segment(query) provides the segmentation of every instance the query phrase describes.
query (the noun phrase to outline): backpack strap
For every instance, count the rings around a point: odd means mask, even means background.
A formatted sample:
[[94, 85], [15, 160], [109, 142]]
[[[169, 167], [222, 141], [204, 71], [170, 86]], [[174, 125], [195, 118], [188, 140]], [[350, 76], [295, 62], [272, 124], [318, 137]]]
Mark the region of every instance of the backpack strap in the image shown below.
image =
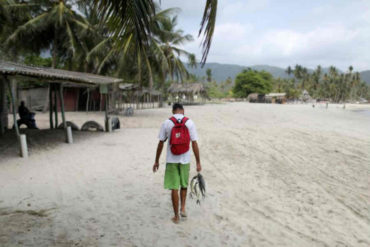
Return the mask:
[[171, 120], [175, 125], [184, 124], [190, 119], [186, 117], [183, 117], [180, 123], [179, 124], [178, 120], [174, 117], [172, 117], [168, 119]]
[[172, 117], [168, 119], [171, 120], [175, 125], [178, 124], [177, 119], [175, 117]]
[[184, 124], [190, 119], [186, 117], [183, 117], [182, 121], [180, 121]]

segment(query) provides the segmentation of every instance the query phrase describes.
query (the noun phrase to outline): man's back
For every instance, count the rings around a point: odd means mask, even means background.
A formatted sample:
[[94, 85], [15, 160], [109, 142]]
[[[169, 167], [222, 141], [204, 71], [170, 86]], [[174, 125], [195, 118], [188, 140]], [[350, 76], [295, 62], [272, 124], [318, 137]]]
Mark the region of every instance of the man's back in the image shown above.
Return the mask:
[[[173, 127], [174, 127], [174, 123], [169, 119], [168, 119], [163, 122], [159, 134], [159, 140], [164, 141], [168, 140], [167, 147], [167, 151], [166, 162], [169, 163], [177, 163], [186, 164], [190, 162], [190, 150], [183, 154], [177, 155], [172, 154], [170, 147], [171, 132]], [[185, 124], [189, 131], [190, 139], [192, 141], [197, 141], [198, 137], [196, 129], [194, 122], [190, 119], [185, 123]], [[185, 115], [179, 114], [175, 114], [172, 116], [176, 118], [176, 119], [181, 121], [184, 116]]]

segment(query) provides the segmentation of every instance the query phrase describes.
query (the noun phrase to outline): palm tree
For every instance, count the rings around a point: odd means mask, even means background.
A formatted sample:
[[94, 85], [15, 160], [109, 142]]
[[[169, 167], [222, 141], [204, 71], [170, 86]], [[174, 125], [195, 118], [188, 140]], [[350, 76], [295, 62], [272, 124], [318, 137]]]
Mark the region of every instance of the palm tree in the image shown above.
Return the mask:
[[[139, 42], [137, 44], [139, 50], [144, 51], [150, 42], [153, 34], [152, 25], [152, 19], [155, 15], [155, 5], [153, 0], [130, 0], [132, 1], [124, 0], [120, 1], [110, 0], [93, 0], [94, 5], [99, 12], [99, 16], [103, 21], [107, 21], [109, 27], [115, 37], [120, 37], [130, 30], [133, 31]], [[204, 64], [207, 58], [211, 44], [215, 26], [217, 10], [217, 4], [218, 0], [207, 0], [204, 11], [199, 32], [199, 36], [203, 34], [203, 38], [202, 42], [203, 52], [201, 63]]]
[[319, 64], [313, 74], [313, 88], [315, 92], [317, 91], [319, 84], [320, 86], [320, 81], [322, 74], [322, 69], [320, 65]]
[[4, 43], [7, 38], [13, 31], [15, 29], [21, 24], [25, 22], [31, 18], [31, 15], [29, 9], [33, 5], [22, 1], [14, 0], [0, 0], [0, 24], [1, 22], [0, 29], [0, 53], [3, 56], [9, 56], [15, 59], [15, 51], [23, 51], [22, 47], [17, 47], [17, 49], [14, 47], [6, 47]]
[[177, 16], [174, 17], [160, 18], [158, 23], [160, 28], [155, 31], [154, 44], [157, 48], [159, 55], [160, 66], [162, 67], [163, 81], [165, 81], [169, 75], [172, 81], [175, 78], [182, 80], [184, 76], [188, 77], [188, 72], [180, 57], [183, 56], [187, 57], [188, 61], [191, 66], [196, 66], [195, 55], [190, 53], [183, 49], [178, 47], [185, 43], [193, 40], [192, 36], [188, 34], [184, 34], [183, 30], [179, 29], [176, 29], [177, 23]]
[[293, 72], [292, 68], [290, 67], [292, 66], [288, 66], [285, 72], [290, 76]]
[[[71, 62], [74, 57], [80, 52], [84, 52], [84, 44], [81, 37], [90, 29], [88, 22], [80, 15], [73, 10], [72, 9], [67, 0], [60, 0], [57, 2], [49, 1], [43, 2], [39, 7], [40, 11], [28, 21], [17, 27], [13, 33], [6, 39], [5, 44], [10, 47], [18, 47], [20, 46], [28, 48], [29, 50], [38, 52], [44, 49], [49, 49], [51, 46], [52, 58], [52, 67], [56, 67], [58, 63], [58, 58], [62, 60]], [[28, 40], [25, 44], [24, 40]]]

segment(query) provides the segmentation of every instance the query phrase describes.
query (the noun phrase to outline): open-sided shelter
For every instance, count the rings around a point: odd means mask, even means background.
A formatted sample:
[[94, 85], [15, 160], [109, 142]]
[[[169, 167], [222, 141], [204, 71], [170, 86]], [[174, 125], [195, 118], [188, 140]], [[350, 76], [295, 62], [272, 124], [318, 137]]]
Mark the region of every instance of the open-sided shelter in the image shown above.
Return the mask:
[[179, 102], [187, 104], [204, 103], [204, 100], [205, 102], [207, 96], [205, 86], [201, 83], [174, 83], [168, 88], [168, 92], [170, 95], [170, 101], [177, 102]]
[[[0, 61], [0, 118], [1, 122], [0, 127], [0, 132], [3, 134], [7, 125], [7, 116], [6, 93], [6, 89], [8, 89], [10, 94], [11, 103], [14, 123], [16, 123], [16, 102], [13, 84], [16, 80], [26, 79], [31, 83], [36, 81], [50, 85], [49, 90], [49, 110], [50, 128], [56, 128], [57, 126], [58, 98], [62, 117], [63, 128], [67, 129], [66, 119], [65, 118], [63, 94], [63, 87], [69, 86], [88, 87], [95, 87], [100, 86], [101, 92], [106, 98], [108, 95], [108, 86], [112, 84], [121, 82], [123, 80], [120, 79], [93, 74], [57, 69], [31, 66], [7, 61]], [[20, 137], [19, 129], [17, 124], [13, 124], [18, 138]], [[106, 112], [105, 115], [105, 123], [108, 124], [108, 116], [107, 105], [105, 105]], [[53, 120], [53, 109], [55, 114], [55, 126]]]

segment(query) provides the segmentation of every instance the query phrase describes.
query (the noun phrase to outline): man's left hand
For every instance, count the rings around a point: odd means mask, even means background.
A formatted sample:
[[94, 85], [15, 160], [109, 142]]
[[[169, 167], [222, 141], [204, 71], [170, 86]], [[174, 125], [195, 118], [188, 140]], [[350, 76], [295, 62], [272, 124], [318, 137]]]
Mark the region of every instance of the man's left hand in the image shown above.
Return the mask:
[[153, 172], [155, 173], [159, 168], [159, 162], [155, 162], [153, 166]]

